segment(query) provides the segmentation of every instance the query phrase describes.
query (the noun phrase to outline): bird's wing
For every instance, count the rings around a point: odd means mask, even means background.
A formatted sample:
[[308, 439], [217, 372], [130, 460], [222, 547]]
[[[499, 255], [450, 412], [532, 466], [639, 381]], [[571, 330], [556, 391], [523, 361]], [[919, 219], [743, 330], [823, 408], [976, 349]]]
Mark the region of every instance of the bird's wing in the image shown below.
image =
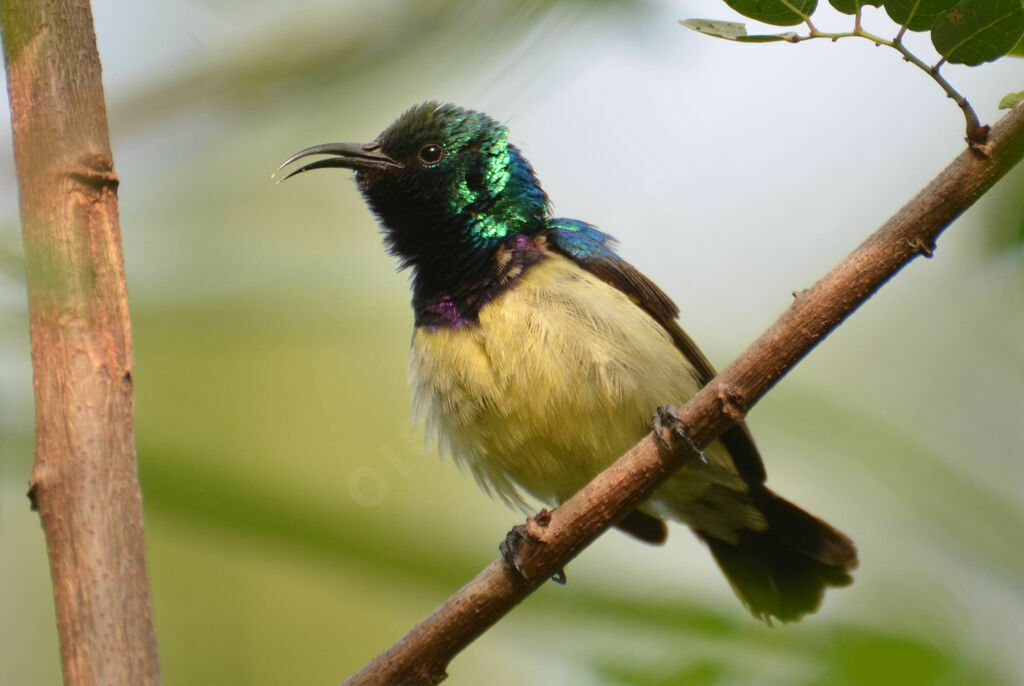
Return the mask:
[[[669, 334], [676, 345], [695, 370], [701, 385], [707, 384], [716, 374], [714, 368], [694, 342], [677, 323], [678, 307], [657, 285], [614, 252], [614, 238], [583, 222], [569, 219], [550, 219], [545, 234], [548, 246], [568, 257], [580, 266], [624, 293], [659, 323]], [[722, 434], [719, 439], [732, 456], [738, 471], [749, 483], [764, 483], [766, 476], [761, 458], [745, 423], [739, 422]]]

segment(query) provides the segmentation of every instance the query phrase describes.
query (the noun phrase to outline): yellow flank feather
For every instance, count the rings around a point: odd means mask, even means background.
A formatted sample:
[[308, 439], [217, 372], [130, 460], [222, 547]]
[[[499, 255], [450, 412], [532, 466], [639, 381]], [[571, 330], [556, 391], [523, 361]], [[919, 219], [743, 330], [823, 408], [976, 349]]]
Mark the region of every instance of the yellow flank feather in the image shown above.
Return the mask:
[[[546, 259], [530, 267], [518, 283], [483, 307], [477, 323], [454, 328], [418, 328], [413, 337], [410, 365], [414, 409], [441, 447], [470, 469], [478, 481], [490, 492], [511, 503], [524, 504], [524, 492], [551, 506], [562, 502], [649, 432], [651, 417], [660, 404], [685, 402], [700, 388], [693, 370], [663, 328], [621, 292], [557, 253], [548, 253]], [[735, 528], [764, 528], [763, 519], [741, 494], [747, 490], [724, 447], [715, 442], [705, 452], [709, 465], [690, 464], [666, 483], [643, 509], [681, 520], [725, 541], [735, 541]]]

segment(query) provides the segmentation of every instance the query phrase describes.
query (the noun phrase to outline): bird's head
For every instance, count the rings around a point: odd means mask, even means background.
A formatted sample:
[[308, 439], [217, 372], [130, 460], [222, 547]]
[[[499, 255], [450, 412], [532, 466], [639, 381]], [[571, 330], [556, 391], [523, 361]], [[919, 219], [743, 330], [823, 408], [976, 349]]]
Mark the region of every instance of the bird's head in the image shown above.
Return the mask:
[[486, 115], [447, 104], [428, 102], [409, 109], [370, 144], [331, 143], [309, 147], [293, 155], [281, 167], [314, 155], [326, 157], [299, 167], [284, 178], [315, 169], [341, 167], [355, 170], [358, 187], [383, 226], [390, 249], [417, 272], [438, 263], [469, 259], [492, 250], [510, 236], [534, 234], [542, 229], [547, 210], [547, 197], [536, 179], [530, 165], [508, 141], [508, 128]]

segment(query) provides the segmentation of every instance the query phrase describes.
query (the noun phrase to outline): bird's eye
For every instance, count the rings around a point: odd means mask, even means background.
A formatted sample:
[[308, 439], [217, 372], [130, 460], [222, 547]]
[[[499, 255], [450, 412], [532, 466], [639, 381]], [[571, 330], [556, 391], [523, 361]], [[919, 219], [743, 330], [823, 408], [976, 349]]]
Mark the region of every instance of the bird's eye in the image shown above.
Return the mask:
[[434, 143], [428, 144], [421, 148], [418, 154], [420, 161], [427, 165], [435, 164], [441, 161], [445, 155], [445, 150], [441, 145]]

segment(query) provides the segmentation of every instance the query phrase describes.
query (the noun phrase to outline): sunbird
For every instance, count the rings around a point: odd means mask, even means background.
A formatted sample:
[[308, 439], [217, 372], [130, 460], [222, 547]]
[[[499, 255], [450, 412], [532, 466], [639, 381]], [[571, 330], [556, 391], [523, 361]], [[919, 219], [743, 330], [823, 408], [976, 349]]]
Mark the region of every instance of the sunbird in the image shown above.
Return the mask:
[[[670, 414], [658, 408], [688, 400], [716, 374], [711, 364], [677, 322], [678, 307], [660, 288], [614, 252], [614, 238], [585, 222], [551, 216], [550, 202], [528, 161], [510, 141], [507, 127], [487, 115], [450, 104], [428, 102], [410, 108], [372, 142], [315, 144], [291, 156], [280, 168], [311, 156], [323, 156], [294, 170], [284, 178], [319, 168], [354, 169], [357, 187], [380, 223], [387, 248], [411, 274], [414, 327], [409, 364], [414, 411], [442, 449], [467, 468], [486, 491], [510, 504], [525, 505], [527, 496], [557, 507], [630, 448]], [[684, 522], [708, 547], [742, 603], [758, 619], [795, 621], [819, 607], [826, 588], [850, 585], [857, 551], [849, 537], [767, 489], [764, 466], [746, 425], [739, 421], [669, 479], [646, 502], [616, 525], [646, 543], [662, 544], [667, 536], [666, 518]]]

